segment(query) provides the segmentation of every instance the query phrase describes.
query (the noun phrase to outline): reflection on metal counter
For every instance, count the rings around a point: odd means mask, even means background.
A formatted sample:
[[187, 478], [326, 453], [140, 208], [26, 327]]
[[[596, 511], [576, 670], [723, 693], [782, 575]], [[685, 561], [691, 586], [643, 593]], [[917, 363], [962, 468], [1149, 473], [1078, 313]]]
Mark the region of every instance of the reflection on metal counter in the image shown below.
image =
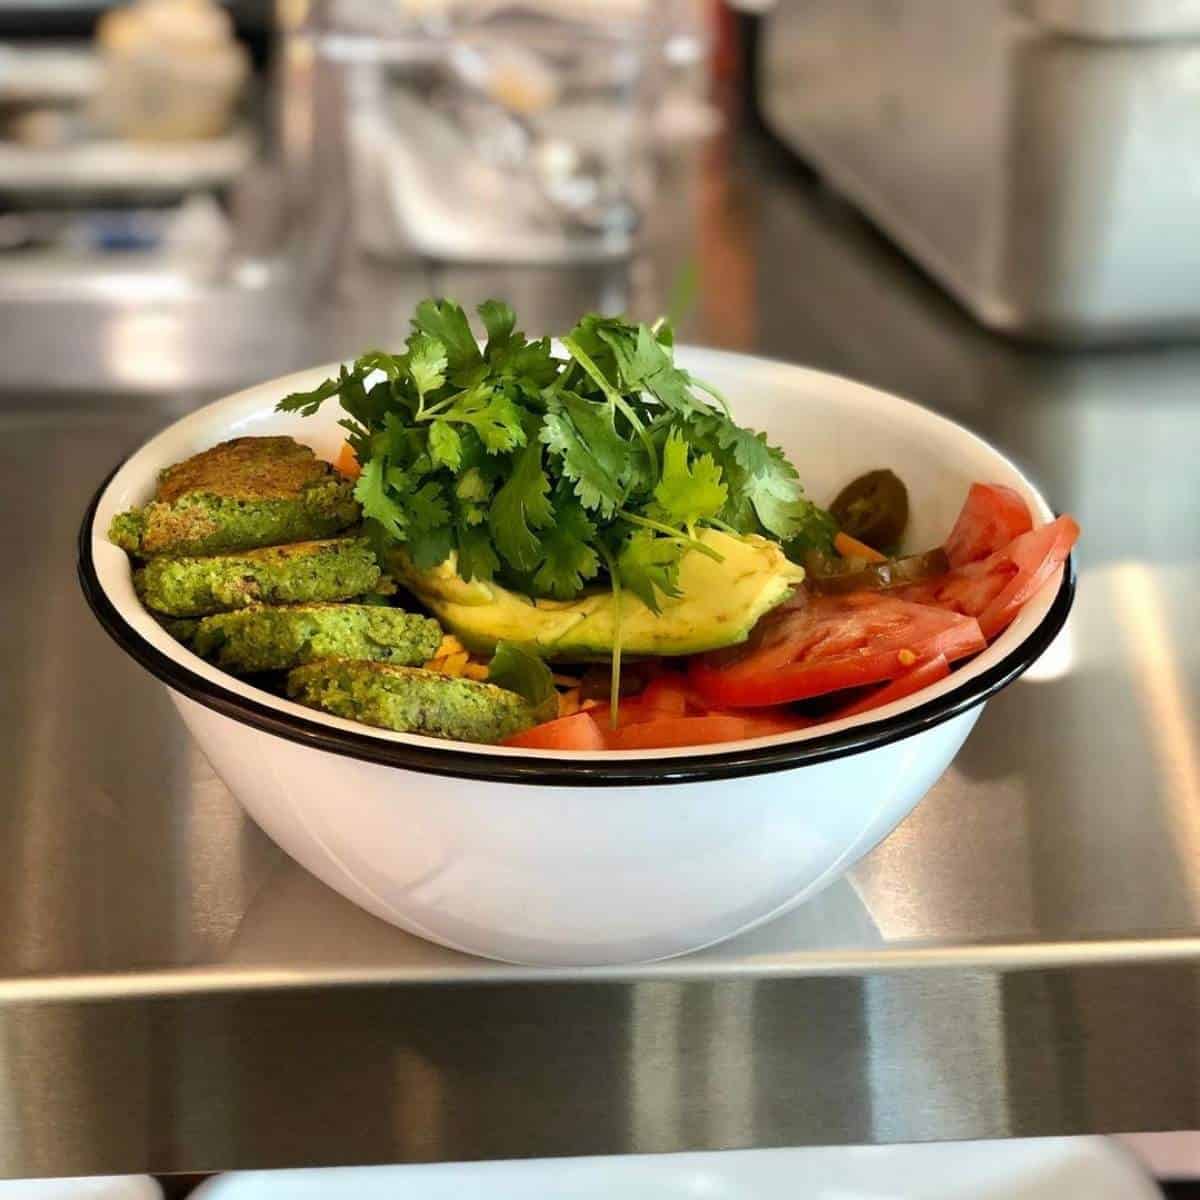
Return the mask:
[[1114, 341], [1200, 330], [1200, 226], [1196, 206], [1196, 180], [1200, 165], [1200, 43], [1189, 37], [1188, 5], [1174, 5], [1175, 25], [1157, 6], [1152, 39], [1129, 40], [1138, 22], [1105, 20], [1109, 5], [1031, 3], [1023, 17], [1005, 0], [869, 3], [865, 0], [784, 1], [765, 19], [760, 102], [775, 131], [988, 327], [1051, 342]]

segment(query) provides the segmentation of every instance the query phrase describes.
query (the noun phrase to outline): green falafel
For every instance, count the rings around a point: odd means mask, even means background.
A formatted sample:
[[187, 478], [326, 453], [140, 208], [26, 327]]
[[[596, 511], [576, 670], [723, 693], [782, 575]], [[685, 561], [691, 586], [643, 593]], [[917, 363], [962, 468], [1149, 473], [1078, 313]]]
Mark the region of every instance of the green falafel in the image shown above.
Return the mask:
[[289, 669], [324, 658], [386, 661], [402, 665], [420, 665], [434, 656], [442, 638], [441, 626], [433, 619], [397, 609], [365, 604], [322, 603], [273, 607], [256, 607], [202, 618], [193, 640], [193, 648], [222, 668], [238, 674]]
[[279, 604], [342, 600], [373, 590], [382, 574], [367, 542], [360, 538], [342, 538], [298, 543], [206, 557], [155, 557], [134, 573], [134, 584], [144, 604], [155, 612], [175, 617], [194, 617], [246, 608], [255, 604]]
[[534, 715], [528, 703], [518, 694], [485, 682], [441, 675], [427, 670], [384, 663], [327, 659], [293, 669], [288, 677], [288, 696], [340, 717], [399, 732], [415, 733], [478, 743], [496, 743], [534, 724]]
[[109, 539], [130, 553], [146, 558], [161, 554], [198, 555], [237, 551], [291, 542], [331, 537], [359, 521], [362, 512], [353, 495], [353, 483], [339, 475], [330, 464], [315, 457], [312, 450], [289, 437], [243, 437], [224, 442], [162, 471], [154, 498], [146, 506], [118, 514], [110, 524]]

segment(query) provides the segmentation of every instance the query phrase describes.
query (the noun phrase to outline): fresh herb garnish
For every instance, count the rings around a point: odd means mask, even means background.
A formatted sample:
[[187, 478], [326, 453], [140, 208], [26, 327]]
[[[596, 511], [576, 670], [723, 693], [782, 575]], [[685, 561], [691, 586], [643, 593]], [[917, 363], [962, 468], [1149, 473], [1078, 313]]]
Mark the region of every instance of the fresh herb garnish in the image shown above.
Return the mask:
[[676, 596], [680, 559], [698, 546], [696, 530], [704, 526], [776, 538], [798, 556], [808, 549], [828, 550], [836, 528], [828, 515], [805, 498], [795, 470], [777, 447], [733, 422], [718, 394], [674, 363], [672, 330], [665, 322], [653, 327], [590, 314], [562, 339], [568, 358], [552, 357], [549, 339], [527, 340], [508, 305], [491, 299], [478, 307], [488, 338], [481, 351], [462, 307], [449, 300], [426, 300], [418, 306], [404, 353], [370, 352], [311, 392], [289, 395], [278, 407], [311, 415], [326, 399], [339, 395], [349, 441], [363, 469], [356, 489], [373, 541], [382, 548], [402, 546], [417, 568], [433, 567], [456, 552], [458, 572], [466, 579], [495, 580], [536, 597], [570, 600], [605, 576], [658, 612], [663, 597]]
[[527, 701], [533, 711], [535, 720], [540, 723], [554, 718], [558, 712], [558, 696], [549, 666], [534, 652], [512, 641], [499, 641], [488, 669], [488, 682], [519, 694]]

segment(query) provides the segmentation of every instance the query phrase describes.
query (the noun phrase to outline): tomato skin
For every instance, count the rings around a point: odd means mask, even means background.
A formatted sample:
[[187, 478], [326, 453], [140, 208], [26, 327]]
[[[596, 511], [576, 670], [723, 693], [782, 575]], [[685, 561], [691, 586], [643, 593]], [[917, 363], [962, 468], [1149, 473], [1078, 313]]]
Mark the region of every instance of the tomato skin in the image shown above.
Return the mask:
[[1071, 516], [1064, 516], [1042, 528], [1055, 534], [1043, 556], [1039, 558], [1043, 540], [1033, 536], [1042, 530], [1033, 531], [1014, 541], [1001, 555], [1017, 564], [1019, 573], [979, 616], [980, 627], [989, 641], [1011, 623], [1025, 603], [1034, 595], [1068, 557], [1080, 534], [1080, 527]]
[[689, 708], [689, 695], [686, 676], [675, 672], [665, 672], [656, 677], [636, 696], [621, 699], [618, 710], [618, 727], [649, 721], [662, 717], [683, 717]]
[[870, 694], [830, 714], [827, 720], [836, 720], [859, 715], [907, 697], [947, 677], [951, 671], [945, 655], [938, 655], [917, 664], [911, 669], [875, 690]]
[[542, 723], [506, 739], [502, 744], [506, 746], [533, 749], [590, 751], [607, 749], [607, 742], [604, 732], [589, 711], [582, 711], [575, 714]]
[[990, 641], [1012, 622], [1022, 607], [1042, 586], [1066, 559], [1079, 536], [1079, 526], [1069, 515], [1024, 533], [985, 559], [960, 565], [943, 577], [904, 589], [898, 594], [906, 600], [976, 617], [984, 636]]
[[703, 715], [660, 718], [619, 728], [609, 736], [609, 748], [615, 750], [659, 749], [705, 745], [792, 732], [808, 727], [812, 723], [799, 717], [785, 716], [768, 716], [722, 713]]
[[974, 483], [969, 490], [966, 501], [944, 546], [951, 568], [987, 558], [1033, 528], [1032, 514], [1022, 497], [1012, 488], [996, 484]]
[[703, 701], [715, 708], [756, 708], [806, 699], [846, 688], [885, 682], [906, 672], [916, 660], [944, 655], [948, 662], [976, 653], [987, 645], [975, 619], [874, 593], [811, 598], [803, 608], [791, 608], [768, 615], [738, 658], [693, 659], [688, 678]]

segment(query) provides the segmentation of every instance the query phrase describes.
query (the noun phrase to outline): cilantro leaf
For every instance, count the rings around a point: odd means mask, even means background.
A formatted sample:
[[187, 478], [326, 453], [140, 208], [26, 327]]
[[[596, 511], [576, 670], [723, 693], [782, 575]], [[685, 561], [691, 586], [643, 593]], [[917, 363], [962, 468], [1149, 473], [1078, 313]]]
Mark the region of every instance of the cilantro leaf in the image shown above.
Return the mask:
[[434, 421], [429, 428], [429, 452], [431, 460], [436, 466], [443, 466], [452, 471], [457, 471], [462, 460], [462, 449], [461, 438], [453, 426], [443, 419]]
[[404, 497], [406, 521], [404, 531], [404, 541], [413, 562], [419, 569], [428, 569], [444, 561], [454, 547], [453, 530], [449, 523], [449, 509], [442, 485], [432, 479], [413, 491], [407, 480], [397, 479], [392, 487]]
[[513, 338], [516, 320], [515, 313], [507, 303], [494, 299], [488, 299], [479, 305], [477, 310], [484, 323], [488, 338], [486, 354], [490, 358]]
[[341, 385], [341, 378], [325, 379], [317, 388], [307, 392], [295, 392], [284, 397], [276, 405], [277, 412], [297, 412], [306, 417], [314, 415], [319, 409], [324, 401], [339, 393]]
[[507, 378], [512, 379], [516, 387], [531, 401], [540, 401], [540, 392], [557, 379], [562, 365], [552, 356], [550, 339], [544, 338], [533, 342], [512, 342], [504, 354], [497, 356], [492, 363], [494, 371]]
[[472, 467], [460, 475], [454, 492], [458, 498], [465, 501], [484, 501], [490, 493], [490, 486], [480, 469], [476, 467]]
[[362, 507], [364, 516], [378, 522], [389, 535], [398, 540], [403, 539], [405, 516], [403, 509], [389, 493], [385, 479], [385, 460], [381, 458], [369, 458], [363, 465], [362, 471], [355, 486], [354, 495]]
[[652, 531], [639, 529], [626, 540], [617, 558], [617, 568], [622, 586], [635, 594], [656, 615], [662, 613], [658, 593], [673, 598], [681, 596], [678, 584], [679, 562], [687, 547], [673, 540], [655, 535]]
[[493, 546], [488, 529], [480, 524], [459, 524], [457, 531], [458, 555], [458, 573], [465, 580], [480, 579], [486, 581], [491, 580], [501, 564]]
[[446, 560], [454, 546], [453, 530], [448, 526], [439, 526], [408, 534], [406, 541], [408, 550], [414, 566], [424, 570], [431, 569]]
[[339, 426], [347, 431], [347, 440], [355, 454], [355, 458], [360, 462], [364, 461], [370, 456], [371, 434], [357, 422], [346, 417], [338, 422]]
[[608, 326], [598, 329], [598, 336], [612, 349], [620, 374], [619, 382], [623, 391], [649, 391], [667, 410], [684, 415], [709, 407], [693, 395], [690, 388], [690, 378], [685, 371], [675, 366], [670, 353], [654, 336], [645, 324], [635, 326]]
[[555, 521], [541, 536], [542, 560], [533, 577], [533, 584], [538, 593], [569, 601], [583, 588], [585, 581], [595, 578], [600, 569], [600, 560], [592, 546], [597, 528], [588, 518], [578, 501], [561, 485], [555, 495]]
[[728, 490], [721, 478], [721, 471], [710, 454], [697, 455], [689, 465], [689, 446], [681, 431], [672, 429], [663, 448], [661, 477], [654, 490], [655, 515], [668, 523], [690, 527], [698, 520], [715, 517], [721, 512], [727, 500]]
[[515, 458], [512, 473], [496, 494], [489, 515], [489, 526], [500, 555], [517, 571], [532, 571], [540, 560], [540, 542], [535, 530], [543, 529], [554, 522], [554, 510], [549, 500], [550, 484], [542, 465], [542, 444], [532, 439]]
[[442, 342], [424, 333], [417, 333], [410, 338], [409, 345], [408, 368], [423, 404], [428, 395], [445, 385], [448, 360], [445, 347]]
[[552, 719], [558, 712], [558, 698], [550, 668], [533, 650], [510, 641], [503, 640], [498, 643], [488, 670], [488, 682], [521, 695], [533, 710], [535, 720], [539, 722]]
[[765, 436], [732, 426], [736, 433], [723, 435], [731, 438], [735, 458], [747, 473], [743, 489], [764, 528], [783, 542], [801, 536], [812, 540], [815, 547], [830, 549], [837, 526], [828, 514], [805, 497], [796, 470], [779, 449], [768, 444]]
[[470, 425], [476, 432], [488, 452], [497, 453], [511, 450], [524, 444], [526, 439], [522, 421], [522, 411], [515, 402], [505, 391], [483, 384], [479, 384], [460, 395], [451, 406], [440, 415], [444, 422], [458, 422]]
[[[731, 450], [737, 463], [750, 475], [762, 475], [775, 470], [773, 452], [764, 435], [738, 426], [731, 421], [718, 424], [717, 431], [718, 440], [722, 448]], [[798, 478], [793, 468], [783, 459], [785, 473], [789, 471], [792, 479]], [[775, 450], [774, 454], [782, 460], [782, 453]]]
[[355, 364], [355, 371], [365, 376], [377, 370], [382, 371], [390, 382], [403, 378], [407, 369], [407, 355], [393, 355], [383, 351], [374, 350], [365, 353], [357, 358]]
[[462, 307], [453, 301], [442, 299], [427, 299], [418, 304], [413, 321], [414, 328], [439, 341], [445, 349], [449, 376], [464, 387], [473, 382], [476, 369], [482, 367], [482, 359], [477, 342]]
[[[381, 422], [390, 409], [397, 406], [398, 398], [397, 389], [399, 384], [386, 380], [379, 380], [368, 389], [364, 382], [370, 371], [356, 369], [342, 377], [339, 395], [340, 405], [345, 412], [365, 427], [372, 428]], [[399, 398], [399, 406], [404, 407], [404, 400]]]
[[791, 518], [794, 531], [785, 544], [786, 553], [796, 561], [802, 561], [806, 551], [815, 549], [831, 557], [834, 553], [833, 543], [838, 531], [838, 523], [831, 514], [810, 501], [805, 500], [798, 502], [802, 508], [792, 513]]
[[576, 494], [585, 506], [610, 517], [624, 500], [621, 477], [631, 465], [629, 444], [616, 433], [611, 409], [607, 405], [590, 401], [570, 392], [561, 392], [555, 399], [542, 427], [541, 437], [565, 476], [574, 482]]
[[406, 496], [407, 521], [410, 531], [414, 533], [425, 532], [447, 526], [450, 513], [442, 485], [435, 481], [429, 481]]

